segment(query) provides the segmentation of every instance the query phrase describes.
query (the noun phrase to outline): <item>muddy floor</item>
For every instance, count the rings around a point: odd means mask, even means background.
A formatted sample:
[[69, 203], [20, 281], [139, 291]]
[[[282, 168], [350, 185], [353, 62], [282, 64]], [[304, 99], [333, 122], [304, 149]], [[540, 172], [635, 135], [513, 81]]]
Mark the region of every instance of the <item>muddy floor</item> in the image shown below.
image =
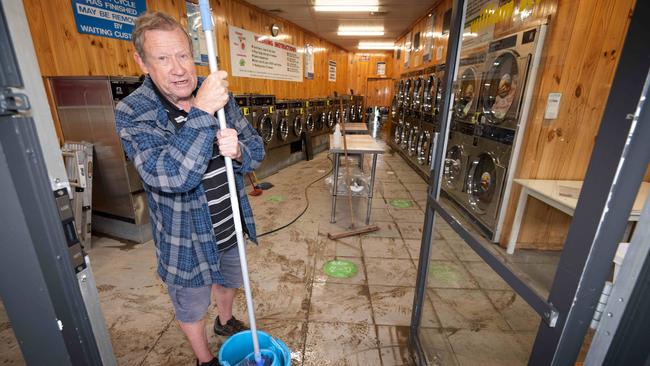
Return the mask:
[[[247, 247], [258, 327], [284, 341], [292, 351], [292, 364], [308, 366], [341, 365], [412, 365], [407, 346], [427, 185], [397, 154], [384, 154], [379, 160], [371, 220], [381, 228], [377, 232], [336, 241], [328, 240], [327, 234], [347, 229], [353, 216], [359, 225], [365, 217], [366, 201], [355, 197], [352, 217], [346, 199], [339, 198], [336, 224], [330, 224], [331, 200], [325, 178], [332, 167], [326, 153], [320, 153], [313, 161], [304, 161], [263, 180], [275, 186], [258, 197], [250, 197], [257, 222], [258, 233], [264, 233], [290, 222], [308, 205], [304, 215], [288, 228], [260, 237], [260, 245]], [[431, 257], [431, 264], [420, 334], [432, 365], [526, 365], [540, 318], [444, 223], [437, 219]], [[153, 243], [134, 245], [96, 236], [90, 254], [104, 314], [119, 365], [195, 365], [192, 353], [177, 324], [165, 288], [156, 275]], [[19, 365], [23, 363], [5, 312], [0, 310], [0, 365]], [[344, 259], [356, 264], [357, 272], [350, 278], [331, 278], [323, 272], [324, 263], [334, 259]], [[211, 346], [216, 352], [225, 339], [213, 335], [210, 327], [216, 312], [209, 312], [208, 330]], [[235, 305], [237, 318], [247, 319], [244, 297], [240, 292]]]

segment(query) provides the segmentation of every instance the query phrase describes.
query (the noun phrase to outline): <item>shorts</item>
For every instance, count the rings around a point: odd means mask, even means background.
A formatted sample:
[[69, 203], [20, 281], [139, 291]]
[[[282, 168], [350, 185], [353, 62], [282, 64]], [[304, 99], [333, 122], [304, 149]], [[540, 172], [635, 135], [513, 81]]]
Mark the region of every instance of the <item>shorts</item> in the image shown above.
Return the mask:
[[[168, 285], [167, 287], [175, 312], [177, 320], [183, 323], [193, 323], [202, 320], [206, 315], [211, 302], [212, 285], [195, 288], [184, 287], [175, 285]], [[241, 288], [243, 285], [243, 280], [239, 258], [238, 249], [236, 245], [220, 253], [220, 272], [224, 280], [220, 285], [227, 288]]]

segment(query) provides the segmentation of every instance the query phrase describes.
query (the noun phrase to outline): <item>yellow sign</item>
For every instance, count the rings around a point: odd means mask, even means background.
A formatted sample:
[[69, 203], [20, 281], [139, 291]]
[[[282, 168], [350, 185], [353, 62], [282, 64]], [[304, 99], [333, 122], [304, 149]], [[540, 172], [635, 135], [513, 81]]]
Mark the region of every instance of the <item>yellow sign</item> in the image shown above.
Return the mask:
[[269, 108], [269, 113], [273, 113], [274, 109], [274, 107], [272, 106], [270, 107]]
[[519, 5], [515, 7], [515, 0], [511, 0], [502, 6], [497, 6], [497, 3], [488, 4], [483, 8], [479, 17], [470, 23], [470, 31], [473, 33], [477, 33], [485, 28], [505, 20], [511, 19], [513, 15], [530, 13], [542, 0], [516, 0], [519, 1]]
[[247, 107], [243, 107], [242, 110], [244, 116], [246, 116], [250, 114], [250, 109]]

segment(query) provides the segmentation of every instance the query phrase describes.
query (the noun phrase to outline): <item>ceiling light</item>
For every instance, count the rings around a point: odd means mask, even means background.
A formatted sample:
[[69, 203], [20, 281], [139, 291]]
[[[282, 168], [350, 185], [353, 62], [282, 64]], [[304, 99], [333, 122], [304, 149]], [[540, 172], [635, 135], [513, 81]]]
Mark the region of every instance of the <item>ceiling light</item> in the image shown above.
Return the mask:
[[347, 27], [343, 26], [338, 28], [337, 35], [342, 36], [384, 36], [384, 27]]
[[365, 50], [392, 50], [396, 47], [395, 46], [393, 42], [359, 42], [358, 47], [358, 49]]
[[375, 12], [379, 10], [378, 1], [379, 0], [316, 0], [314, 8], [315, 11], [332, 12]]

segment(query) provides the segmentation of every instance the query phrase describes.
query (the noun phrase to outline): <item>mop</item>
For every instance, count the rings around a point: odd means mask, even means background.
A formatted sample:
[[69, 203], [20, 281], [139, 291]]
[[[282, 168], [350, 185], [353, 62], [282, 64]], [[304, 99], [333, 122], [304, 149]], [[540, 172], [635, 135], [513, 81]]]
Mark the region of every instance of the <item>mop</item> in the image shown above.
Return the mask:
[[[271, 359], [267, 357], [263, 357], [260, 348], [258, 337], [252, 296], [249, 279], [245, 250], [245, 240], [244, 240], [238, 200], [238, 195], [231, 158], [225, 157], [226, 168], [231, 205], [233, 212], [233, 216], [243, 280], [248, 312], [253, 345], [254, 361], [247, 357], [238, 365], [264, 366], [271, 365]], [[217, 65], [216, 56], [214, 48], [212, 15], [210, 9], [209, 0], [200, 0], [199, 2], [202, 24], [206, 39], [210, 72], [213, 73], [217, 71]], [[218, 110], [217, 115], [219, 123], [219, 128], [223, 130], [227, 128], [225, 114], [223, 108]]]
[[[346, 171], [346, 182], [348, 193], [348, 201], [350, 213], [350, 219], [351, 221], [350, 230], [345, 231], [338, 233], [328, 233], [328, 239], [334, 240], [356, 235], [372, 232], [379, 230], [378, 225], [372, 225], [356, 228], [355, 227], [354, 213], [352, 199], [352, 191], [350, 181], [351, 174], [349, 165], [347, 143], [345, 129], [345, 121], [341, 120], [340, 126], [341, 125], [344, 155]], [[340, 109], [340, 116], [343, 116], [343, 102], [341, 98], [339, 107]]]

